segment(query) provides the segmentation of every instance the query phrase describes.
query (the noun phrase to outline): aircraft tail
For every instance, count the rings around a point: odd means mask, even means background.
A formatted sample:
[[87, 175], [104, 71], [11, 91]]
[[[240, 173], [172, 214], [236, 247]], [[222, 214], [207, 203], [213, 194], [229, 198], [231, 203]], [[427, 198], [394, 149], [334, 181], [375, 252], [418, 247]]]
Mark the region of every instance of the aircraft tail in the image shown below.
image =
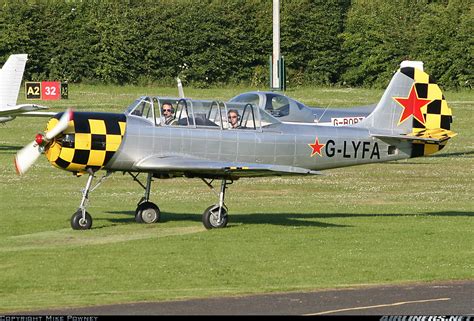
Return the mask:
[[0, 111], [3, 110], [8, 109], [16, 105], [17, 100], [21, 84], [26, 63], [27, 59], [27, 54], [18, 54], [14, 55], [11, 55], [0, 70]]
[[452, 121], [452, 111], [448, 106], [442, 91], [433, 79], [421, 69], [419, 65], [407, 63], [397, 71], [373, 112], [357, 126], [369, 128], [372, 136], [381, 139], [409, 140], [412, 144], [411, 157], [417, 157], [432, 154], [442, 149], [450, 138], [457, 135], [450, 129]]

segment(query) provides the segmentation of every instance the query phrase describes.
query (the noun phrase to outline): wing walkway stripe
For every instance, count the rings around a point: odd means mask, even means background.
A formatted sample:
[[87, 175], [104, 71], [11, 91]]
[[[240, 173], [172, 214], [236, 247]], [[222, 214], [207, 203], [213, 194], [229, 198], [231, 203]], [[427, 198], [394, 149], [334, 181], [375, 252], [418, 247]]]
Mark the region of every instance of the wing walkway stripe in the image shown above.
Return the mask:
[[346, 311], [359, 310], [376, 308], [394, 306], [417, 303], [422, 303], [440, 301], [446, 301], [451, 299], [449, 298], [439, 298], [437, 299], [418, 300], [414, 301], [405, 301], [387, 304], [375, 305], [371, 306], [367, 306], [348, 308], [335, 310], [331, 310], [314, 313], [306, 314], [304, 314], [310, 316], [313, 315], [320, 315]]

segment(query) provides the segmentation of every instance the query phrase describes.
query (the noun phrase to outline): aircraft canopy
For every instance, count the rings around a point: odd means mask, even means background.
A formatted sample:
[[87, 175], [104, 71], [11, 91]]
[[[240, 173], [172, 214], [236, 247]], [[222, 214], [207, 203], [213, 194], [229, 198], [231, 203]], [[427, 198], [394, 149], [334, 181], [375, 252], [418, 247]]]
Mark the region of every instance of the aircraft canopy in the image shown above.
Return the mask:
[[[264, 127], [274, 124], [279, 123], [279, 121], [253, 103], [247, 102], [227, 102], [208, 100], [197, 100], [185, 98], [163, 97], [156, 97], [142, 96], [136, 100], [127, 108], [125, 113], [129, 115], [145, 118], [156, 126], [171, 126], [202, 127], [220, 129], [231, 129], [228, 116], [230, 112], [237, 112], [238, 116], [239, 125], [238, 129], [247, 129], [260, 130]], [[172, 109], [173, 119], [167, 119], [163, 109]]]

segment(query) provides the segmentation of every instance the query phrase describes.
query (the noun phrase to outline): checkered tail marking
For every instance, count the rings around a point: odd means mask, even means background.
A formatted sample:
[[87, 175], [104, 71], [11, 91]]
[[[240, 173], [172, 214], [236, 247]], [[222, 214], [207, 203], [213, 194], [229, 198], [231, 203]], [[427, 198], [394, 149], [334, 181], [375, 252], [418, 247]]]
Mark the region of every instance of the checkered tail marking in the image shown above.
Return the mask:
[[[431, 100], [432, 101], [421, 109], [425, 122], [424, 124], [413, 117], [413, 131], [412, 135], [422, 137], [437, 132], [440, 137], [448, 136], [451, 137], [453, 133], [450, 129], [452, 121], [452, 112], [441, 90], [433, 78], [424, 72], [418, 69], [410, 67], [400, 69], [402, 73], [413, 79], [415, 83], [415, 87], [418, 98]], [[412, 144], [412, 153], [411, 157], [416, 157], [428, 155], [436, 152], [442, 149], [446, 144], [447, 140], [439, 144], [432, 144], [425, 142], [417, 142]]]

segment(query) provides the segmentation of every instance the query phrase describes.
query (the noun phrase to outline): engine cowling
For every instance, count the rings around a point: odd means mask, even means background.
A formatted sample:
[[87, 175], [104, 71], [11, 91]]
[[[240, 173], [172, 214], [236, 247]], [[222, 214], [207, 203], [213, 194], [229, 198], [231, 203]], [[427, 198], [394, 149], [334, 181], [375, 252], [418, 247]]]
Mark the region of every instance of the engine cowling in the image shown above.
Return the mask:
[[[53, 166], [80, 174], [84, 173], [89, 169], [96, 171], [102, 168], [108, 163], [120, 146], [126, 129], [126, 118], [124, 114], [106, 113], [78, 112], [74, 112], [74, 118], [69, 121], [67, 129], [57, 136], [54, 139], [45, 149], [45, 154], [48, 160]], [[63, 113], [59, 113], [48, 121], [46, 132], [55, 127]]]

